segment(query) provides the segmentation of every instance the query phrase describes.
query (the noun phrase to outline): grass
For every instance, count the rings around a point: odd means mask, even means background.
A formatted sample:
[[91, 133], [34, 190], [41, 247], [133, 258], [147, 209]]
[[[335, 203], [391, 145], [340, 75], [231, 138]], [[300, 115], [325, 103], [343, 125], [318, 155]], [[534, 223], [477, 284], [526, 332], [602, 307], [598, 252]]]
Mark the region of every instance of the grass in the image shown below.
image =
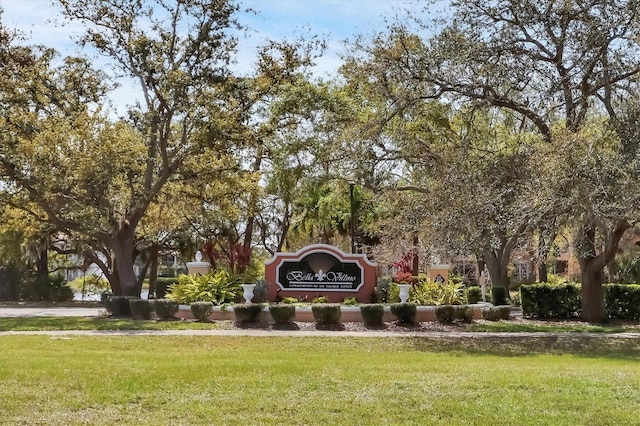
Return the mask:
[[639, 328], [627, 327], [620, 325], [594, 325], [586, 323], [584, 324], [569, 324], [565, 325], [559, 324], [546, 324], [543, 322], [536, 324], [527, 324], [511, 322], [492, 322], [494, 323], [471, 324], [466, 327], [466, 331], [481, 332], [550, 332], [557, 333], [568, 332], [610, 333], [640, 332]]
[[637, 424], [637, 412], [640, 408], [640, 346], [634, 339], [517, 339], [499, 344], [489, 339], [448, 340], [413, 338], [323, 338], [178, 337], [0, 336], [0, 424], [58, 425], [223, 424], [272, 425], [329, 424], [352, 425], [386, 424], [475, 425], [542, 425]]
[[219, 325], [212, 323], [205, 323], [183, 320], [162, 321], [148, 320], [147, 321], [128, 319], [113, 319], [105, 317], [5, 317], [0, 319], [0, 331], [39, 331], [62, 330], [175, 330], [198, 329], [214, 329], [219, 328]]

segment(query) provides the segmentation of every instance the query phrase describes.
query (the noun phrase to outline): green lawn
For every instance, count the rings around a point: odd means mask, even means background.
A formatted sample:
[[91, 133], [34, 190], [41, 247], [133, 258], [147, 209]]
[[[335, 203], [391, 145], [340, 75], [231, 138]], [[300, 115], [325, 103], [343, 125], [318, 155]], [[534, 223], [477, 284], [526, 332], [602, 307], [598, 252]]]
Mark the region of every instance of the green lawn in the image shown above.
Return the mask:
[[217, 324], [212, 322], [206, 323], [202, 323], [189, 320], [156, 321], [154, 320], [114, 319], [105, 317], [4, 317], [0, 319], [0, 331], [38, 331], [61, 330], [174, 330], [197, 329], [217, 329], [221, 327]]
[[456, 425], [637, 425], [640, 402], [640, 343], [635, 339], [584, 338], [470, 339], [376, 338], [178, 337], [0, 336], [0, 425], [133, 424], [219, 424], [354, 425], [387, 424]]

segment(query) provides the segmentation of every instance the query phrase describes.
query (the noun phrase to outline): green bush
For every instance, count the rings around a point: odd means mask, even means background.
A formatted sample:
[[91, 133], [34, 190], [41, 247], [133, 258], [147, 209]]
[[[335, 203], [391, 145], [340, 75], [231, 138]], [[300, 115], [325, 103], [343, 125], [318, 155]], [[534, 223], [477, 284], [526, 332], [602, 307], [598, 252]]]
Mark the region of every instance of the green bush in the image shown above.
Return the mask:
[[458, 321], [467, 322], [471, 322], [473, 319], [473, 312], [470, 306], [454, 306], [454, 319]]
[[242, 293], [238, 277], [224, 270], [219, 270], [203, 276], [179, 275], [178, 282], [170, 286], [170, 294], [166, 297], [177, 301], [181, 304], [192, 304], [195, 302], [210, 302], [216, 306], [224, 304], [233, 303]]
[[179, 310], [179, 304], [177, 301], [168, 299], [155, 299], [154, 304], [156, 315], [161, 319], [172, 319]]
[[318, 296], [312, 300], [312, 304], [325, 304], [329, 303], [329, 299], [325, 296]]
[[195, 302], [190, 305], [190, 309], [193, 317], [200, 322], [207, 322], [210, 315], [211, 315], [213, 306], [212, 302]]
[[636, 320], [640, 319], [640, 285], [634, 284], [607, 284], [603, 286], [605, 310], [609, 318], [620, 319]]
[[454, 307], [450, 305], [446, 305], [444, 306], [437, 306], [435, 309], [435, 315], [438, 322], [443, 323], [452, 323], [455, 318], [455, 314]]
[[140, 299], [134, 296], [129, 296], [113, 295], [111, 296], [107, 296], [105, 303], [105, 307], [108, 313], [109, 313], [116, 317], [125, 317], [131, 315], [129, 300], [132, 299]]
[[288, 304], [294, 304], [299, 302], [300, 301], [296, 298], [292, 297], [284, 297], [283, 299], [282, 297], [281, 303]]
[[381, 304], [364, 304], [360, 306], [360, 310], [364, 325], [370, 327], [377, 327], [382, 326], [383, 322], [384, 310], [384, 306]]
[[153, 305], [150, 300], [146, 299], [130, 298], [129, 301], [129, 306], [131, 314], [134, 318], [139, 319], [150, 319], [151, 313], [153, 310]]
[[252, 323], [257, 322], [259, 316], [262, 311], [263, 307], [260, 303], [250, 303], [246, 304], [234, 304], [233, 309], [235, 316], [235, 321], [240, 324]]
[[321, 326], [325, 326], [340, 325], [341, 312], [339, 304], [319, 303], [311, 305], [313, 317], [317, 324]]
[[155, 287], [155, 297], [158, 299], [163, 299], [166, 297], [168, 289], [174, 284], [178, 283], [178, 279], [179, 278], [175, 277], [160, 276], [156, 278]]
[[521, 299], [523, 316], [529, 317], [548, 318], [570, 318], [579, 315], [581, 307], [581, 287], [579, 284], [569, 283], [559, 285], [544, 283], [536, 283], [538, 284], [524, 285], [520, 287], [520, 295]]
[[266, 281], [262, 279], [255, 281], [254, 295], [253, 299], [252, 299], [254, 303], [265, 303], [267, 300], [267, 294], [268, 286]]
[[467, 287], [467, 299], [469, 304], [474, 304], [478, 303], [482, 301], [482, 292], [480, 287], [478, 286], [471, 286]]
[[271, 316], [273, 320], [276, 325], [287, 325], [292, 323], [295, 317], [295, 313], [296, 309], [294, 304], [277, 304], [275, 305], [269, 305], [269, 311]]
[[420, 274], [417, 279], [417, 283], [410, 290], [410, 294], [409, 301], [419, 305], [458, 305], [466, 302], [465, 297], [464, 285], [450, 280], [446, 283], [441, 284], [430, 280], [424, 275]]
[[510, 313], [511, 311], [509, 306], [496, 306], [494, 307], [486, 307], [482, 309], [482, 315], [483, 319], [490, 321], [506, 320], [510, 320]]
[[61, 275], [56, 275], [54, 276], [39, 276], [32, 280], [27, 282], [22, 290], [24, 298], [33, 301], [66, 302], [72, 300], [73, 300], [74, 294], [72, 289], [67, 284]]
[[357, 304], [358, 303], [356, 298], [354, 297], [347, 297], [349, 298], [345, 298], [342, 303], [347, 306], [353, 306]]
[[395, 303], [390, 305], [390, 309], [391, 313], [395, 316], [398, 321], [403, 324], [411, 324], [415, 323], [417, 312], [416, 303], [407, 302], [405, 303]]
[[493, 305], [499, 306], [500, 305], [506, 305], [508, 304], [507, 297], [508, 291], [506, 288], [502, 287], [495, 287], [495, 286], [491, 288], [491, 296]]

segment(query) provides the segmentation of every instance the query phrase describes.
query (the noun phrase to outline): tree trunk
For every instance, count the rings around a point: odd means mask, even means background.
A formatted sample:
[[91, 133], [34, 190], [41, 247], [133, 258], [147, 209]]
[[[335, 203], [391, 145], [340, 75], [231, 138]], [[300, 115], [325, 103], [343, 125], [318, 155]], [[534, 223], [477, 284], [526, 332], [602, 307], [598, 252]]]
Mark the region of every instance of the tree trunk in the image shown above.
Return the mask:
[[412, 268], [412, 275], [414, 276], [418, 276], [419, 272], [419, 240], [418, 233], [414, 231], [413, 236], [412, 245], [413, 245]]
[[156, 293], [156, 284], [158, 272], [158, 263], [159, 245], [155, 242], [150, 248], [149, 252], [150, 260], [149, 283], [149, 289], [148, 298], [155, 297]]
[[484, 258], [491, 280], [491, 285], [494, 287], [502, 287], [508, 290], [509, 286], [508, 269], [508, 262], [504, 262], [503, 259], [502, 253], [495, 254], [492, 250], [487, 250], [485, 253]]
[[604, 307], [602, 285], [604, 281], [604, 267], [614, 259], [621, 239], [625, 231], [631, 227], [630, 223], [625, 220], [618, 221], [606, 240], [604, 249], [596, 256], [596, 227], [593, 221], [587, 219], [580, 228], [576, 237], [576, 242], [581, 272], [582, 286], [582, 308], [581, 319], [590, 322], [603, 322], [606, 318]]
[[140, 296], [141, 286], [138, 284], [134, 270], [135, 248], [135, 240], [132, 229], [128, 228], [120, 231], [111, 241], [110, 247], [113, 253], [115, 266], [121, 289], [121, 295], [132, 296]]
[[36, 263], [37, 273], [38, 277], [42, 277], [44, 279], [48, 279], [49, 274], [48, 265], [48, 251], [46, 247], [39, 250], [38, 257]]
[[599, 323], [605, 320], [605, 316], [603, 296], [602, 285], [604, 280], [604, 276], [602, 267], [598, 267], [596, 258], [583, 261], [585, 266], [581, 268], [582, 292], [582, 310], [581, 319], [588, 322]]

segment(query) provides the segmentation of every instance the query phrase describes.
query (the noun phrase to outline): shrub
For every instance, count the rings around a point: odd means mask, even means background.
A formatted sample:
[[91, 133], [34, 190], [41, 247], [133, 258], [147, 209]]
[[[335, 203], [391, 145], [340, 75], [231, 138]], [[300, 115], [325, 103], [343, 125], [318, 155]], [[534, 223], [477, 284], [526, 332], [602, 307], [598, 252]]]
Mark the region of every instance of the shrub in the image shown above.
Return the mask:
[[318, 296], [312, 300], [312, 304], [325, 304], [329, 303], [329, 299], [325, 296]]
[[371, 327], [380, 326], [383, 324], [384, 306], [381, 304], [364, 304], [360, 306], [360, 310], [364, 325]]
[[292, 297], [284, 297], [283, 299], [282, 297], [281, 303], [288, 304], [294, 304], [299, 302], [300, 301], [296, 298]]
[[357, 304], [358, 303], [356, 298], [354, 297], [347, 297], [349, 298], [345, 298], [342, 303], [345, 305], [349, 306], [353, 306]]
[[491, 293], [492, 301], [493, 305], [499, 306], [500, 305], [507, 305], [507, 294], [508, 292], [506, 288], [502, 287], [495, 287], [495, 286], [491, 288]]
[[157, 277], [155, 285], [155, 295], [157, 299], [163, 299], [167, 296], [167, 291], [170, 287], [178, 282], [178, 277]]
[[161, 319], [169, 319], [174, 318], [174, 315], [178, 312], [179, 308], [179, 304], [177, 301], [168, 299], [155, 299], [154, 304], [156, 315]]
[[276, 325], [287, 325], [292, 323], [295, 316], [295, 305], [289, 304], [277, 304], [275, 305], [269, 305], [269, 311], [271, 316], [273, 320]]
[[470, 306], [455, 306], [454, 309], [454, 319], [459, 321], [466, 322], [471, 322], [473, 319], [473, 312]]
[[138, 297], [132, 296], [123, 296], [119, 295], [117, 296], [109, 296], [107, 297], [105, 306], [107, 311], [108, 312], [117, 317], [130, 316], [131, 312], [129, 301], [131, 299], [139, 299]]
[[581, 307], [581, 288], [579, 284], [570, 283], [558, 285], [543, 283], [524, 285], [520, 287], [520, 291], [523, 316], [545, 318], [551, 317], [560, 318], [568, 318], [573, 317], [579, 314]]
[[490, 321], [497, 321], [501, 319], [506, 320], [510, 319], [510, 306], [496, 306], [494, 307], [486, 307], [482, 309], [482, 315], [483, 319]]
[[259, 316], [262, 311], [262, 305], [258, 303], [250, 303], [246, 304], [235, 304], [233, 307], [236, 322], [241, 324], [257, 322]]
[[435, 315], [438, 322], [443, 323], [452, 323], [455, 318], [455, 314], [454, 307], [450, 305], [444, 306], [437, 306], [435, 310]]
[[209, 274], [200, 276], [182, 275], [178, 276], [178, 282], [170, 287], [170, 294], [166, 297], [177, 301], [182, 304], [192, 304], [195, 302], [210, 302], [215, 306], [234, 302], [242, 293], [242, 289], [239, 284], [239, 278], [224, 270], [219, 270]]
[[210, 315], [211, 315], [213, 306], [212, 302], [195, 302], [190, 305], [190, 309], [193, 317], [200, 322], [207, 322]]
[[153, 305], [150, 300], [146, 299], [132, 298], [128, 298], [129, 306], [131, 314], [134, 318], [139, 319], [150, 319], [151, 312], [153, 311]]
[[482, 294], [481, 287], [477, 286], [469, 286], [471, 287], [467, 287], [467, 299], [469, 304], [474, 304], [478, 303], [482, 301]]
[[441, 284], [428, 279], [424, 274], [418, 276], [416, 285], [411, 288], [409, 301], [416, 303], [418, 305], [458, 305], [466, 302], [465, 297], [464, 285], [450, 280], [446, 283]]
[[32, 280], [27, 282], [23, 289], [23, 297], [29, 300], [36, 301], [65, 302], [72, 300], [74, 296], [73, 290], [67, 285], [64, 279], [61, 275], [56, 275], [54, 276], [39, 276]]
[[324, 326], [331, 325], [340, 325], [341, 312], [339, 304], [318, 303], [311, 306], [312, 312], [314, 319], [318, 325]]
[[640, 285], [634, 284], [607, 284], [603, 286], [605, 310], [609, 318], [636, 320], [640, 319]]
[[417, 312], [416, 304], [408, 302], [406, 303], [395, 303], [390, 305], [390, 309], [391, 313], [395, 316], [400, 323], [407, 324], [411, 324], [415, 323]]

